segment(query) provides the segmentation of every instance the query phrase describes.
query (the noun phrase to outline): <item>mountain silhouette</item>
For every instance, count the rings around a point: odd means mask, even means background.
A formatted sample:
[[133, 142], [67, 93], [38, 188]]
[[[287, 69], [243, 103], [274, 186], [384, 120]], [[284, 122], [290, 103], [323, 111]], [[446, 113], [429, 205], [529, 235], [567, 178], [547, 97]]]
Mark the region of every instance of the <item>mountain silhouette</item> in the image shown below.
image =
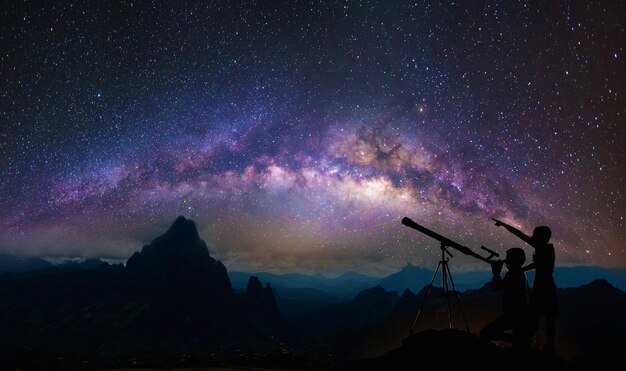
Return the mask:
[[133, 294], [151, 296], [164, 294], [169, 295], [174, 293], [178, 295], [199, 294], [204, 297], [213, 295], [230, 296], [234, 295], [225, 266], [210, 256], [206, 244], [201, 240], [194, 222], [179, 216], [167, 232], [156, 238], [148, 245], [144, 246], [140, 252], [136, 252], [131, 256], [126, 265], [126, 281], [129, 291], [139, 290]]
[[105, 267], [109, 264], [104, 261], [100, 259], [95, 258], [91, 258], [83, 261], [76, 261], [70, 260], [62, 263], [57, 266], [58, 268], [71, 269], [97, 269]]
[[[508, 361], [518, 359], [507, 349], [502, 349], [468, 334], [448, 330], [434, 331], [448, 327], [447, 300], [438, 286], [432, 290], [415, 329], [417, 333], [404, 341], [426, 292], [426, 286], [432, 277], [432, 272], [409, 265], [401, 272], [346, 298], [346, 294], [373, 278], [351, 273], [334, 278], [299, 275], [230, 275], [223, 264], [211, 256], [193, 221], [179, 216], [169, 229], [131, 256], [126, 265], [112, 265], [96, 259], [82, 262], [68, 262], [55, 267], [44, 261], [41, 267], [20, 272], [12, 271], [0, 275], [0, 359], [13, 368], [48, 368], [60, 359], [77, 359], [76, 364], [61, 363], [58, 368], [82, 368], [81, 359], [113, 360], [125, 355], [143, 355], [147, 365], [159, 365], [149, 360], [169, 359], [168, 367], [178, 366], [181, 354], [192, 354], [208, 364], [216, 359], [255, 359], [248, 366], [319, 368], [337, 364], [348, 369], [381, 368], [416, 366], [424, 357], [445, 358], [447, 367], [458, 361], [463, 366], [484, 363], [482, 368], [490, 368], [494, 360]], [[626, 294], [605, 280], [597, 280], [580, 287], [557, 290], [562, 311], [558, 320], [556, 353], [572, 360], [572, 365], [586, 365], [624, 353], [626, 326]], [[479, 288], [461, 292], [461, 301], [472, 332], [476, 333], [501, 310], [501, 297], [486, 284]], [[418, 290], [401, 289], [402, 296], [382, 285], [403, 287], [406, 282], [414, 282], [415, 276], [425, 280]], [[454, 328], [464, 328], [455, 300], [451, 300]], [[562, 362], [533, 352], [528, 358], [537, 362]], [[271, 277], [281, 283], [295, 282], [302, 287], [288, 288], [268, 282], [264, 277]], [[294, 349], [299, 349], [322, 363], [308, 363], [311, 358], [296, 358]], [[334, 294], [310, 287], [316, 283], [336, 290]], [[290, 311], [286, 321], [279, 303]], [[235, 291], [229, 277], [238, 277]], [[456, 358], [447, 360], [451, 351]], [[366, 360], [341, 363], [350, 359]], [[134, 368], [134, 362], [123, 364]]]
[[145, 353], [197, 352], [228, 351], [233, 348], [255, 350], [273, 348], [282, 330], [282, 320], [271, 288], [263, 285], [257, 278], [251, 278], [247, 292], [237, 294], [233, 291], [224, 265], [210, 256], [207, 246], [200, 237], [194, 222], [180, 216], [166, 232], [132, 255], [125, 267], [105, 263], [81, 265], [75, 264], [65, 267], [51, 268], [0, 277], [0, 353], [12, 354], [11, 349], [28, 354], [35, 348], [40, 355], [82, 354], [94, 356]]
[[251, 276], [248, 283], [246, 293], [244, 297], [244, 307], [248, 309], [248, 317], [256, 321], [266, 324], [278, 326], [283, 322], [270, 284], [268, 282], [264, 288], [261, 282], [256, 276]]
[[[577, 288], [557, 289], [562, 312], [558, 319], [556, 347], [557, 353], [566, 359], [572, 359], [572, 365], [590, 364], [606, 359], [626, 359], [626, 319], [623, 315], [626, 311], [626, 293], [614, 287], [605, 280], [596, 280], [588, 284]], [[417, 294], [405, 289], [393, 308], [383, 319], [371, 317], [369, 322], [361, 322], [361, 327], [347, 335], [336, 328], [333, 346], [341, 347], [343, 356], [347, 358], [364, 358], [398, 349], [400, 340], [404, 338], [412, 327], [418, 309], [422, 303], [427, 287], [423, 287]], [[490, 283], [478, 289], [461, 292], [461, 301], [471, 332], [475, 334], [501, 311], [501, 296], [491, 291]], [[427, 301], [415, 329], [416, 334], [434, 329], [448, 329], [447, 302], [440, 288], [434, 287]], [[454, 329], [464, 329], [462, 318], [458, 307], [453, 304], [451, 311]], [[535, 337], [534, 347], [541, 347], [544, 340], [542, 331], [538, 331]], [[431, 357], [428, 348], [420, 352], [415, 349], [414, 357]], [[450, 302], [455, 305], [455, 299]]]
[[0, 255], [0, 274], [9, 273], [20, 273], [32, 271], [49, 268], [53, 266], [52, 264], [44, 260], [39, 258], [27, 257], [20, 257], [9, 255]]
[[337, 331], [358, 329], [362, 327], [378, 323], [386, 318], [393, 310], [399, 298], [396, 292], [392, 292], [387, 291], [380, 286], [375, 287], [363, 290], [356, 295], [352, 300], [338, 304], [333, 305], [310, 312], [305, 311], [303, 315], [292, 318], [292, 325], [296, 330], [301, 332], [301, 336], [308, 339], [320, 339]]
[[561, 336], [567, 339], [569, 345], [575, 354], [604, 352], [608, 349], [613, 349], [615, 354], [622, 354], [622, 360], [626, 360], [626, 316], [626, 293], [616, 288], [605, 280], [596, 280], [579, 288], [560, 290], [559, 295], [561, 310], [560, 321], [564, 324], [560, 325]]
[[[622, 268], [607, 268], [592, 266], [577, 266], [575, 267], [556, 267], [554, 271], [554, 277], [558, 287], [566, 288], [569, 287], [578, 287], [597, 279], [605, 279], [618, 288], [622, 290], [626, 290], [626, 269]], [[432, 278], [433, 272], [432, 270], [408, 264], [404, 268], [381, 279], [379, 284], [387, 290], [402, 292], [406, 289], [416, 292], [429, 283]], [[452, 270], [453, 278], [457, 288], [461, 291], [472, 289], [478, 289], [491, 280], [491, 272], [488, 270], [483, 270], [459, 272]], [[534, 270], [527, 273], [528, 283], [532, 282], [534, 278]], [[440, 285], [440, 277], [439, 274], [435, 281], [435, 285]]]
[[406, 289], [417, 291], [425, 285], [432, 279], [433, 271], [428, 269], [414, 266], [411, 264], [407, 264], [401, 271], [391, 274], [380, 281], [380, 285], [387, 290], [402, 292]]
[[[294, 273], [284, 274], [278, 274], [263, 272], [254, 273], [236, 272], [228, 272], [234, 290], [240, 292], [245, 291], [248, 280], [251, 275], [257, 276], [260, 280], [270, 282], [274, 290], [284, 291], [295, 289], [312, 289], [323, 291], [333, 296], [339, 296], [347, 301], [351, 299], [360, 291], [377, 285], [381, 285], [384, 289], [401, 293], [406, 289], [417, 292], [432, 280], [433, 270], [408, 264], [399, 271], [380, 278], [352, 272], [348, 272], [337, 277], [330, 278], [319, 275], [307, 275]], [[626, 268], [606, 268], [594, 266], [577, 266], [575, 267], [555, 267], [554, 277], [558, 287], [564, 288], [581, 286], [597, 279], [605, 279], [620, 290], [626, 290]], [[466, 271], [457, 271], [452, 267], [453, 279], [458, 290], [463, 291], [481, 288], [485, 284], [491, 281], [491, 272], [486, 266], [484, 270]], [[534, 270], [527, 272], [528, 283], [533, 283]], [[439, 274], [434, 283], [436, 287], [441, 284]], [[300, 294], [306, 294], [306, 291], [302, 290]]]
[[212, 342], [224, 337], [230, 327], [237, 325], [233, 315], [236, 303], [225, 266], [210, 256], [206, 244], [201, 240], [194, 222], [183, 217], [179, 216], [167, 231], [142, 248], [141, 252], [136, 252], [131, 256], [126, 264], [123, 295], [128, 300], [139, 300], [149, 305], [149, 310], [143, 312], [131, 323], [134, 333], [148, 341], [165, 337], [170, 338], [195, 339], [201, 343]]
[[381, 280], [377, 277], [373, 277], [354, 272], [347, 272], [339, 276], [331, 278], [325, 277], [321, 275], [307, 275], [294, 273], [284, 274], [277, 274], [265, 272], [250, 273], [240, 272], [229, 272], [229, 276], [234, 289], [237, 291], [241, 291], [245, 289], [249, 277], [253, 275], [264, 281], [271, 283], [272, 287], [277, 290], [296, 289], [312, 289], [324, 291], [328, 293], [350, 299], [361, 290], [374, 286]]

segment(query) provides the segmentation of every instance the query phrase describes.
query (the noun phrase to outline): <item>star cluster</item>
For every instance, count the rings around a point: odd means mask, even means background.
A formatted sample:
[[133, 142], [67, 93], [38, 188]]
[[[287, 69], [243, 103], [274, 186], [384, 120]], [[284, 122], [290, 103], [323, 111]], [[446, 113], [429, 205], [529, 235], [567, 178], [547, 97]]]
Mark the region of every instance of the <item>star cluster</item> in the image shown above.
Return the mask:
[[[538, 225], [551, 226], [559, 264], [626, 265], [624, 178], [626, 130], [625, 4], [613, 1], [570, 2], [517, 1], [409, 2], [246, 2], [127, 1], [111, 3], [82, 1], [69, 3], [10, 2], [0, 9], [0, 252], [51, 257], [99, 257], [124, 259], [161, 232], [180, 214], [195, 219], [214, 256], [233, 269], [334, 273], [353, 269], [369, 273], [386, 273], [408, 263], [430, 265], [439, 259], [437, 242], [399, 224], [404, 216], [474, 249], [483, 244], [498, 251], [522, 244], [488, 219], [498, 217], [529, 233]], [[461, 257], [458, 264], [469, 267], [484, 263]]]

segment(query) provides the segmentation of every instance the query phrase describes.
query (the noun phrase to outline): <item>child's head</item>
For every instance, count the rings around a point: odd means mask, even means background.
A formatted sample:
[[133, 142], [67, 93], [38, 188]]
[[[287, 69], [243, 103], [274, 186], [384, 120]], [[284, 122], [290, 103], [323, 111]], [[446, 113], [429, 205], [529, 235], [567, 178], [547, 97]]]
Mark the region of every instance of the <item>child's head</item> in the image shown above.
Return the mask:
[[541, 244], [547, 244], [551, 237], [551, 231], [549, 227], [545, 226], [539, 226], [534, 229], [532, 237], [531, 237], [536, 243]]
[[505, 263], [508, 270], [515, 269], [520, 269], [525, 262], [526, 258], [524, 250], [520, 248], [512, 248], [508, 250], [507, 249], [506, 254]]

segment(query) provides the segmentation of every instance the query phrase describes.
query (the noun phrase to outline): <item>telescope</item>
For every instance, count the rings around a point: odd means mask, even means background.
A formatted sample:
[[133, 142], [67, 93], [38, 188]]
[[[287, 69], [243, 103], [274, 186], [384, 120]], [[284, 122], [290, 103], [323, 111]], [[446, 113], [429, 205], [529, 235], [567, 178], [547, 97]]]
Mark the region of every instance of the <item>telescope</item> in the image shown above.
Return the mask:
[[406, 226], [417, 230], [439, 241], [441, 245], [442, 250], [452, 256], [446, 247], [450, 247], [455, 249], [466, 255], [468, 255], [488, 263], [492, 263], [494, 258], [500, 255], [484, 246], [480, 248], [488, 252], [489, 256], [485, 257], [476, 253], [469, 248], [440, 235], [435, 232], [416, 223], [408, 217], [404, 217], [402, 220], [402, 224]]
[[462, 309], [460, 299], [454, 283], [448, 263], [448, 259], [444, 256], [447, 254], [452, 257], [452, 253], [446, 248], [450, 247], [455, 249], [466, 255], [468, 255], [488, 263], [494, 262], [493, 258], [500, 255], [482, 245], [481, 248], [489, 253], [488, 257], [481, 256], [470, 249], [447, 238], [442, 236], [435, 232], [416, 223], [408, 217], [402, 218], [402, 224], [417, 230], [439, 241], [441, 252], [441, 259], [438, 263], [427, 291], [421, 304], [412, 326], [411, 333], [413, 333], [418, 320], [421, 314], [427, 299], [431, 293], [435, 279], [440, 268], [441, 270], [442, 290], [447, 299], [448, 307], [448, 315], [449, 327], [452, 328], [452, 321], [450, 301], [449, 296], [450, 292], [448, 283], [448, 279], [452, 286], [452, 292], [456, 298], [467, 331], [469, 332], [469, 327]]

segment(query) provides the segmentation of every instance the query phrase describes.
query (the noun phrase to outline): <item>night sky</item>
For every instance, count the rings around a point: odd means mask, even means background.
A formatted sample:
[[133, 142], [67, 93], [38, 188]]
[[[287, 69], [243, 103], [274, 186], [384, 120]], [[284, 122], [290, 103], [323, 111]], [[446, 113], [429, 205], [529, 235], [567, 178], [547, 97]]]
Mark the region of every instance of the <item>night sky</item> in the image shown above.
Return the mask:
[[[499, 251], [519, 245], [530, 255], [533, 250], [488, 219], [497, 217], [530, 233], [537, 224], [551, 226], [559, 265], [626, 266], [626, 239], [624, 235], [626, 164], [626, 3], [620, 1], [588, 2], [568, 1], [350, 2], [273, 2], [100, 1], [67, 3], [9, 1], [0, 10], [0, 253], [52, 257], [101, 257], [122, 260], [166, 230], [178, 214], [195, 220], [212, 255], [234, 270], [337, 274], [349, 270], [383, 275], [409, 263], [433, 268], [439, 258], [438, 242], [399, 223], [404, 216], [477, 251], [482, 244]], [[478, 260], [455, 253], [453, 269], [488, 268]]]

